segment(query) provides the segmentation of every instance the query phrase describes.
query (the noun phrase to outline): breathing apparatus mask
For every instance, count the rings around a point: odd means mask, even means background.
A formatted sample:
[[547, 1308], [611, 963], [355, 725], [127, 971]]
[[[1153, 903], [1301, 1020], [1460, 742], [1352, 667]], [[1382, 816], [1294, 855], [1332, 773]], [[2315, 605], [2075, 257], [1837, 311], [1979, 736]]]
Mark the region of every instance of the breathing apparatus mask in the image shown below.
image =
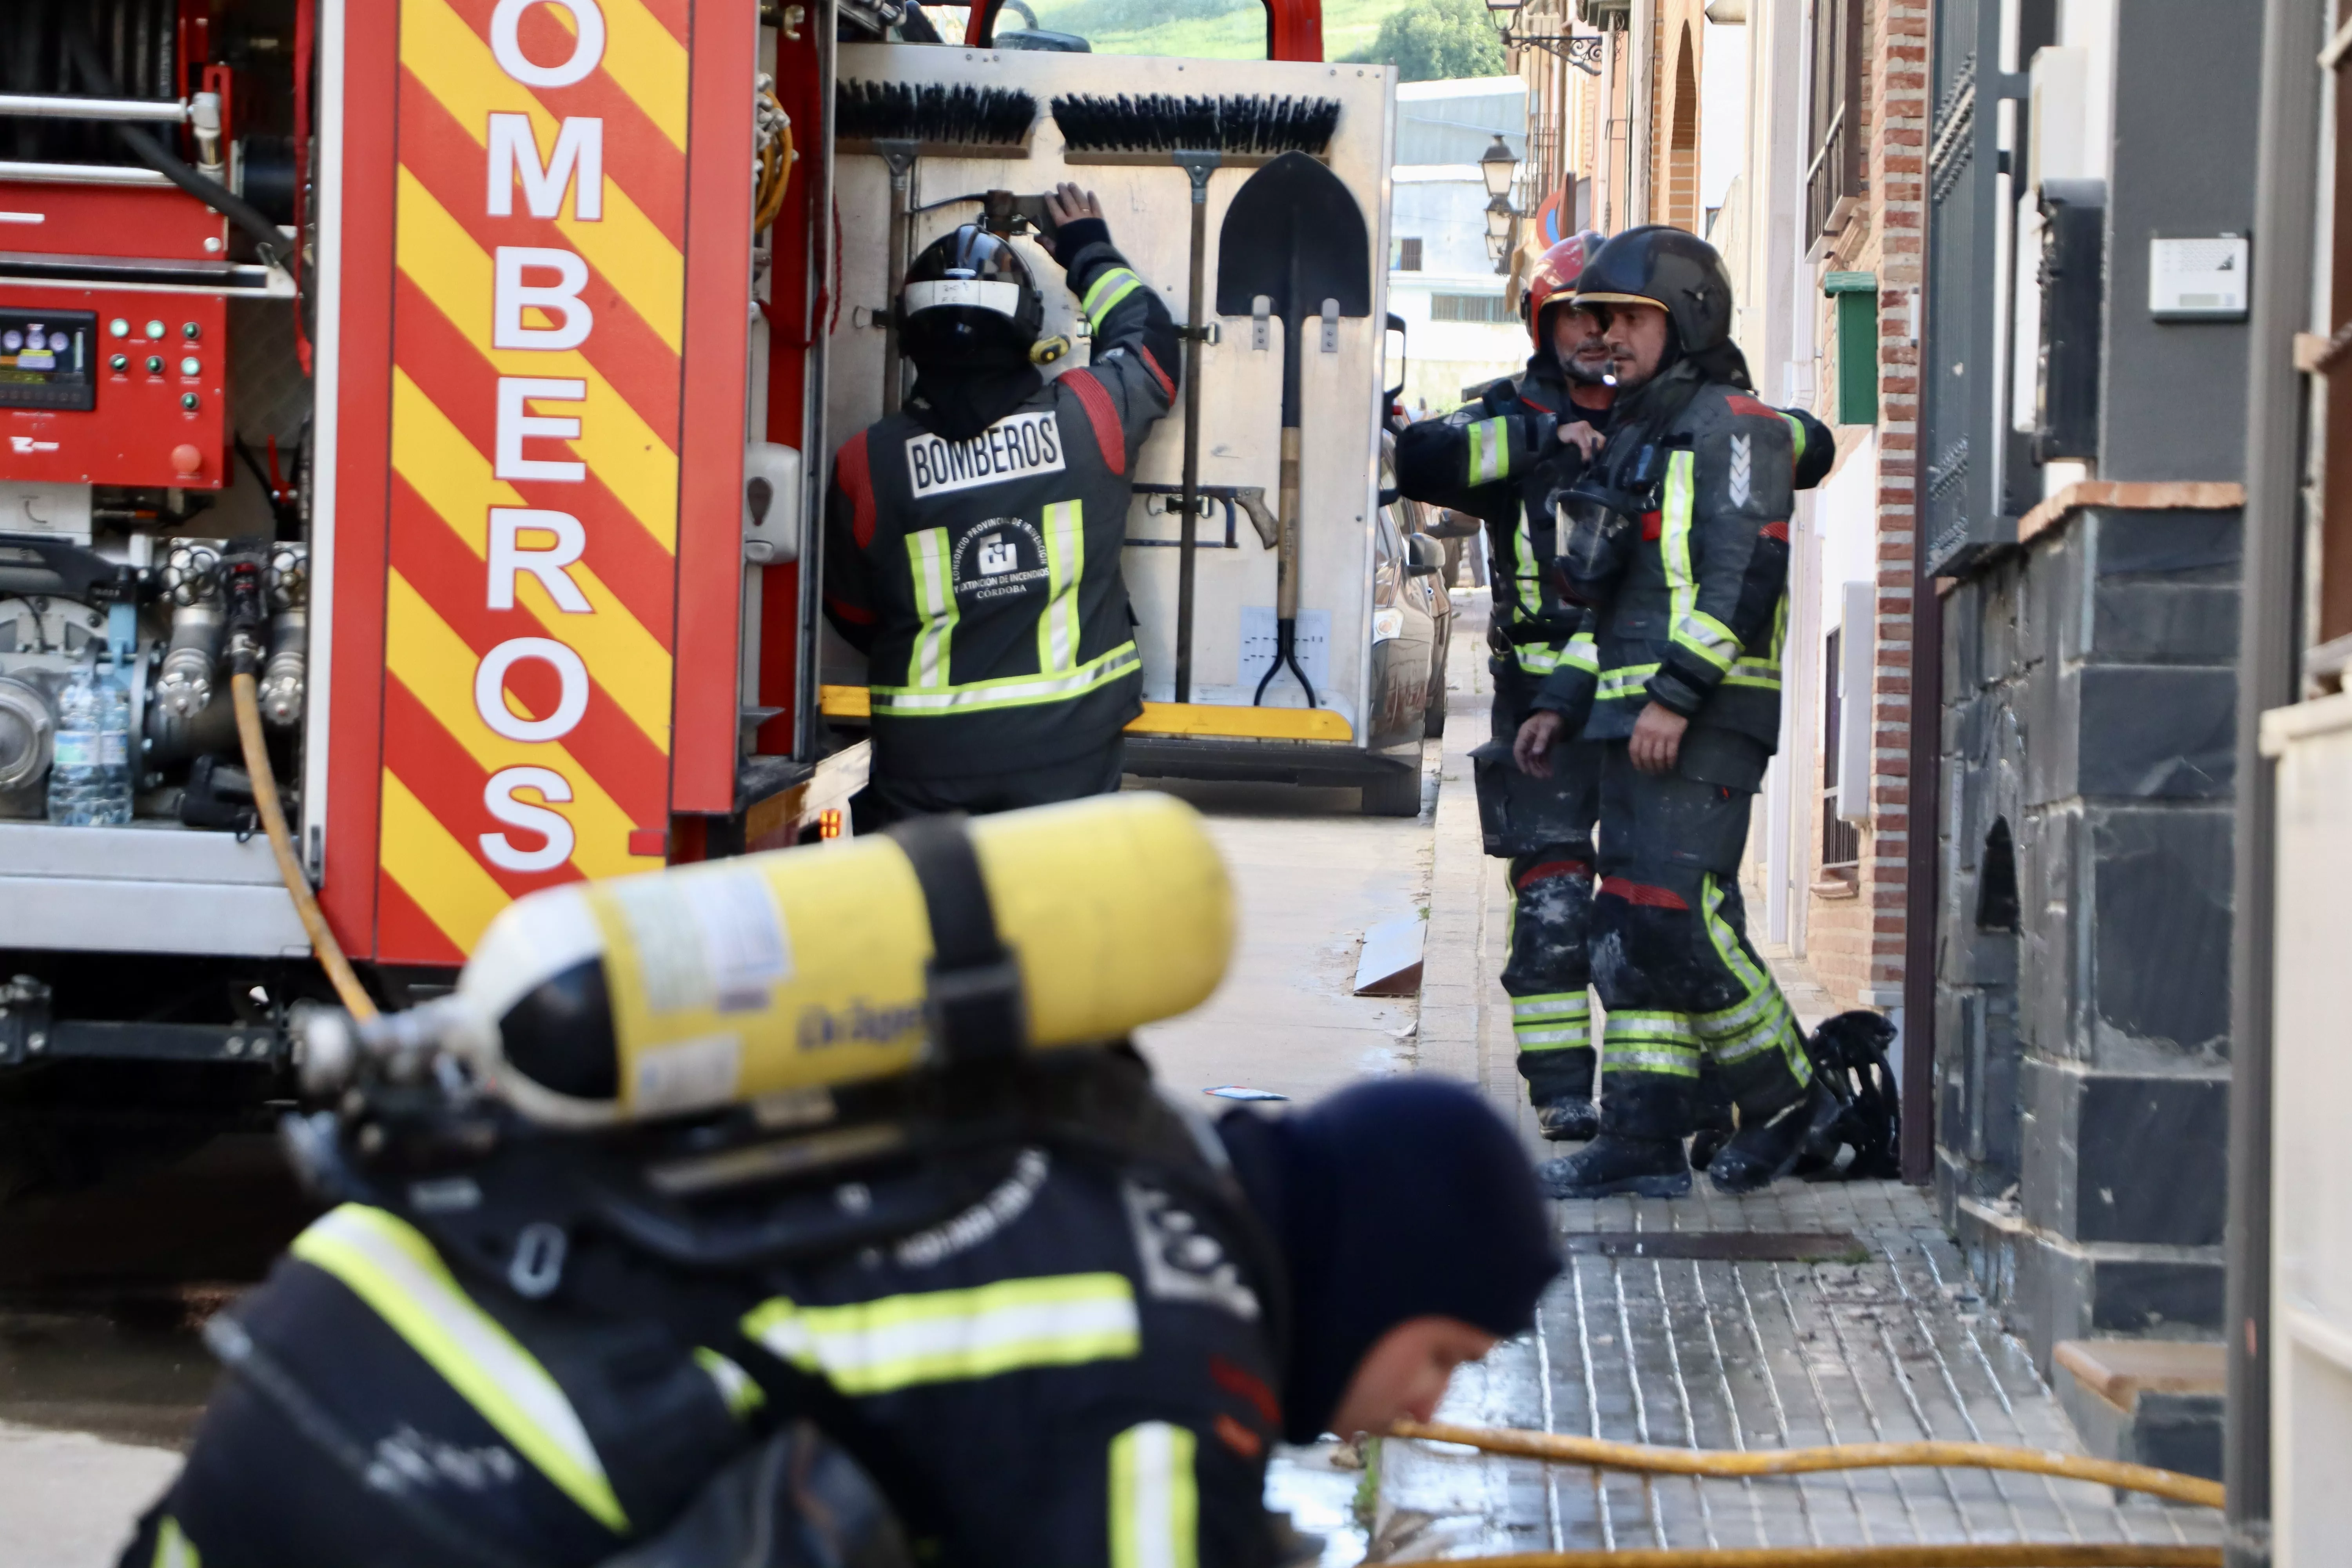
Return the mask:
[[1589, 604], [1606, 593], [1626, 565], [1640, 537], [1640, 517], [1646, 510], [1663, 464], [1657, 447], [1647, 443], [1635, 451], [1622, 474], [1607, 464], [1589, 467], [1570, 486], [1552, 496], [1555, 532], [1555, 566], [1568, 596]]

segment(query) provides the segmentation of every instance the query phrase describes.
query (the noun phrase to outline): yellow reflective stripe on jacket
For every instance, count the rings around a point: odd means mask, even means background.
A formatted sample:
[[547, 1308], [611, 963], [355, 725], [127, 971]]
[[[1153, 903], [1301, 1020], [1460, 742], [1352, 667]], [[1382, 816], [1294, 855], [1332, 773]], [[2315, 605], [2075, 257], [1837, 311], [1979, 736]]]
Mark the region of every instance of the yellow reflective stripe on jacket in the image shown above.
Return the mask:
[[1098, 331], [1110, 310], [1130, 293], [1143, 286], [1143, 279], [1126, 268], [1113, 268], [1101, 274], [1087, 290], [1082, 301], [1082, 308], [1094, 330]]
[[1528, 643], [1516, 646], [1514, 649], [1516, 659], [1522, 671], [1536, 675], [1548, 675], [1559, 666], [1560, 650], [1547, 643]]
[[1614, 668], [1600, 673], [1595, 700], [1609, 700], [1644, 693], [1648, 679], [1659, 671], [1659, 665], [1652, 663]]
[[1670, 456], [1661, 510], [1661, 541], [1663, 562], [1669, 590], [1669, 638], [1673, 645], [1687, 649], [1718, 671], [1728, 672], [1741, 647], [1740, 641], [1724, 623], [1696, 609], [1697, 582], [1692, 551], [1692, 536], [1695, 521], [1695, 454], [1682, 450]]
[[1467, 480], [1468, 486], [1476, 487], [1504, 479], [1509, 475], [1510, 455], [1509, 431], [1506, 418], [1498, 416], [1473, 423], [1467, 426], [1469, 452]]
[[693, 1352], [694, 1359], [710, 1379], [730, 1413], [739, 1420], [745, 1419], [766, 1404], [766, 1394], [740, 1365], [719, 1352], [704, 1347], [698, 1347]]
[[1728, 672], [1741, 647], [1740, 640], [1726, 625], [1706, 613], [1695, 609], [1676, 621], [1671, 635], [1673, 643], [1696, 655], [1719, 671]]
[[917, 608], [923, 620], [909, 658], [907, 679], [911, 688], [942, 689], [950, 684], [953, 629], [960, 616], [946, 528], [935, 528], [908, 536], [906, 542]]
[[1132, 640], [1066, 673], [1010, 676], [936, 689], [902, 687], [873, 687], [870, 697], [873, 711], [906, 716], [976, 711], [1066, 701], [1091, 691], [1140, 668], [1139, 653]]
[[1040, 671], [1045, 673], [1067, 673], [1076, 668], [1080, 633], [1076, 592], [1084, 566], [1083, 510], [1081, 501], [1074, 500], [1049, 504], [1045, 510], [1043, 536], [1050, 594], [1038, 626]]
[[1109, 1456], [1110, 1563], [1113, 1568], [1197, 1568], [1199, 1501], [1195, 1465], [1197, 1441], [1191, 1429], [1168, 1423], [1146, 1422], [1126, 1429], [1112, 1440]]
[[1562, 652], [1559, 665], [1597, 675], [1599, 671], [1596, 638], [1591, 632], [1580, 632], [1570, 638]]
[[872, 1395], [924, 1384], [977, 1380], [1024, 1369], [1133, 1358], [1139, 1351], [1139, 1319], [1130, 1283], [1123, 1274], [1107, 1272], [1009, 1279], [981, 1287], [908, 1294], [838, 1306], [804, 1306], [780, 1297], [755, 1309], [740, 1321], [744, 1332], [781, 1359], [812, 1374], [824, 1376], [844, 1395]]
[[468, 1298], [423, 1235], [386, 1211], [348, 1203], [310, 1226], [290, 1247], [291, 1255], [331, 1275], [361, 1299], [521, 1454], [583, 1510], [617, 1533], [629, 1524], [583, 1426], [558, 1384], [529, 1351]]
[[1806, 434], [1803, 422], [1793, 415], [1781, 410], [1780, 416], [1790, 428], [1792, 441], [1792, 468], [1802, 461], [1806, 446]]
[[1675, 1013], [1620, 1011], [1608, 1015], [1603, 1028], [1602, 1061], [1603, 1072], [1644, 1072], [1696, 1079], [1700, 1066], [1700, 1040], [1687, 1016]]
[[1735, 661], [1721, 681], [1724, 685], [1748, 687], [1778, 691], [1783, 685], [1778, 658], [1769, 659], [1743, 656]]
[[174, 1518], [166, 1514], [160, 1521], [151, 1568], [202, 1568], [200, 1553], [181, 1530]]

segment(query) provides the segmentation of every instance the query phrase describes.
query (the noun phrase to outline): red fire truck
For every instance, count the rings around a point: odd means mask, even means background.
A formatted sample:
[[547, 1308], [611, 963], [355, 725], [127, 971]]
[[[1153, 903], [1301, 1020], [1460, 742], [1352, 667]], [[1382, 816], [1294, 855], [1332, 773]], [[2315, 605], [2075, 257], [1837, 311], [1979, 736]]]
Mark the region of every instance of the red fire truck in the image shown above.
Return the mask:
[[[843, 280], [842, 247], [872, 248], [883, 218], [841, 198], [831, 130], [840, 46], [905, 39], [926, 23], [898, 0], [8, 0], [0, 58], [0, 1158], [25, 1167], [214, 1129], [289, 1093], [289, 1008], [331, 994], [319, 960], [328, 932], [375, 1002], [394, 1006], [444, 986], [496, 911], [534, 887], [835, 836], [864, 774], [864, 744], [824, 721], [813, 556], [826, 462], [829, 345], [883, 294]], [[129, 820], [58, 821], [58, 764], [128, 767]], [[1269, 59], [1320, 59], [1317, 0], [1277, 0], [1267, 15]], [[93, 738], [68, 690], [110, 684], [128, 697], [128, 721]], [[967, 58], [990, 45], [997, 0], [949, 26]]]

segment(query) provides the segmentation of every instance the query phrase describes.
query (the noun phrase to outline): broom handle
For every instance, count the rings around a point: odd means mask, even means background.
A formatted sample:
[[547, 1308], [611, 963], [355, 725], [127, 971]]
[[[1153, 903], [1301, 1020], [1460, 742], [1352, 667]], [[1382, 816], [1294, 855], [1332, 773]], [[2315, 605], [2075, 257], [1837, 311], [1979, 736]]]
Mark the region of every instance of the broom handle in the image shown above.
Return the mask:
[[1185, 421], [1182, 458], [1181, 536], [1173, 700], [1181, 704], [1191, 700], [1197, 568], [1196, 527], [1200, 506], [1199, 488], [1201, 364], [1204, 310], [1207, 181], [1214, 162], [1205, 155], [1178, 153], [1192, 181], [1188, 320], [1183, 366]]
[[897, 314], [898, 299], [902, 287], [908, 225], [908, 211], [914, 146], [906, 142], [902, 148], [886, 146], [884, 152], [890, 171], [891, 204], [888, 217], [886, 262], [887, 289], [882, 404], [885, 416], [898, 412], [901, 406], [903, 374]]

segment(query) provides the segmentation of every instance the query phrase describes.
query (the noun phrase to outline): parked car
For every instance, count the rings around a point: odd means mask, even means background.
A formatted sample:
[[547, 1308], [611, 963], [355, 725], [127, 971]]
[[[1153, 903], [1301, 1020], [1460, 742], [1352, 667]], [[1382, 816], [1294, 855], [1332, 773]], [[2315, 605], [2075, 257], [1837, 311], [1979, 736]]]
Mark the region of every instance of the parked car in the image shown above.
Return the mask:
[[[1380, 471], [1382, 502], [1376, 516], [1370, 719], [1373, 749], [1395, 748], [1442, 732], [1444, 712], [1444, 658], [1453, 616], [1452, 602], [1441, 579], [1444, 554], [1440, 542], [1418, 531], [1422, 507], [1395, 495], [1392, 436], [1383, 432]], [[1364, 810], [1374, 815], [1413, 816], [1421, 806], [1418, 772], [1366, 784], [1363, 794]]]

